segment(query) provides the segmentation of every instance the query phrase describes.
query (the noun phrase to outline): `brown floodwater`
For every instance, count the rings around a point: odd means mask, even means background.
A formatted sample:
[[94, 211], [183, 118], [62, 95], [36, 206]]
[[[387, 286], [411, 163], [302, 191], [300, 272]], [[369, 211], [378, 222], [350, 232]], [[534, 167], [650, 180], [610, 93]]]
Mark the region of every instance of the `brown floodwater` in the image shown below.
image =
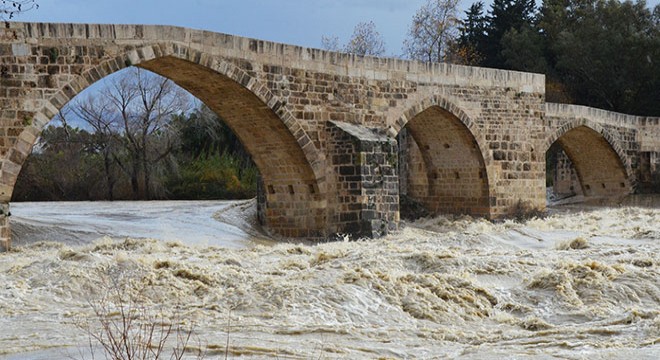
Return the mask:
[[77, 245], [54, 242], [26, 243], [12, 252], [0, 254], [0, 355], [10, 359], [81, 357], [89, 343], [88, 335], [100, 326], [93, 309], [101, 304], [112, 317], [121, 313], [117, 298], [111, 296], [117, 289], [127, 303], [137, 298], [136, 314], [193, 330], [189, 348], [203, 351], [208, 358], [248, 358], [307, 359], [411, 359], [415, 358], [504, 359], [520, 358], [545, 359], [657, 359], [660, 355], [660, 210], [634, 207], [562, 210], [549, 217], [521, 223], [511, 221], [496, 223], [468, 217], [423, 219], [405, 225], [402, 230], [383, 239], [346, 241], [311, 245], [293, 243], [269, 245], [254, 241], [239, 249], [160, 240], [104, 237], [87, 244]]

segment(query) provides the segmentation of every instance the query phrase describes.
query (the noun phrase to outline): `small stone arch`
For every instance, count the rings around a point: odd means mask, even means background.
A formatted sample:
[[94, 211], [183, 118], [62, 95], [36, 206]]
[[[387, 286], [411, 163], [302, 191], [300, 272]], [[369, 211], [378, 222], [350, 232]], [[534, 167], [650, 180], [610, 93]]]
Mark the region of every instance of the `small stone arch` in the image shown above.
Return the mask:
[[485, 164], [491, 164], [492, 158], [487, 148], [482, 145], [486, 143], [475, 123], [465, 111], [448, 98], [440, 95], [433, 95], [405, 109], [399, 118], [393, 123], [389, 125], [391, 135], [395, 136], [416, 116], [427, 109], [435, 106], [441, 108], [454, 116], [468, 129], [475, 140], [479, 148]]
[[633, 171], [631, 165], [630, 160], [617, 138], [607, 129], [597, 122], [584, 118], [579, 118], [567, 122], [552, 132], [546, 139], [543, 146], [544, 152], [547, 152], [554, 143], [565, 134], [570, 131], [581, 126], [589, 128], [602, 136], [607, 142], [611, 148], [617, 155], [619, 160], [625, 171], [628, 178], [632, 178]]
[[[152, 65], [164, 61], [184, 63], [204, 69], [210, 74], [214, 74], [229, 79], [225, 82], [257, 99], [251, 100], [251, 104], [261, 103], [256, 110], [272, 119], [271, 126], [276, 123], [273, 137], [281, 134], [290, 140], [282, 140], [297, 145], [287, 146], [287, 155], [277, 156], [278, 152], [272, 147], [262, 152], [271, 151], [280, 171], [269, 171], [276, 179], [268, 184], [268, 174], [264, 174], [264, 164], [268, 163], [266, 159], [254, 159], [264, 176], [266, 198], [264, 216], [269, 227], [281, 235], [299, 237], [316, 237], [323, 236], [326, 219], [325, 210], [321, 205], [324, 200], [326, 186], [325, 181], [324, 157], [295, 117], [289, 112], [284, 103], [277, 98], [263, 83], [238, 66], [218, 56], [214, 56], [176, 43], [156, 43], [130, 50], [103, 61], [98, 65], [79, 74], [72, 74], [72, 80], [64, 85], [51, 96], [42, 100], [43, 104], [40, 110], [35, 113], [32, 123], [25, 127], [14, 146], [9, 150], [3, 164], [5, 172], [3, 190], [10, 192], [4, 197], [10, 197], [22, 165], [39, 135], [50, 120], [65, 105], [79, 93], [94, 83], [115, 72], [130, 66], [137, 66], [153, 71]], [[300, 160], [287, 161], [287, 156]], [[241, 140], [245, 143], [245, 136]]]
[[633, 187], [631, 182], [634, 178], [630, 162], [618, 140], [610, 131], [600, 124], [586, 118], [578, 118], [566, 122], [547, 137], [543, 145], [545, 154], [552, 145], [558, 142], [570, 160], [577, 174], [583, 194], [588, 197], [592, 196], [605, 197], [624, 195], [631, 192]]
[[490, 203], [489, 172], [486, 164], [489, 158], [486, 150], [482, 148], [479, 133], [470, 117], [459, 107], [445, 97], [435, 95], [420, 102], [405, 110], [399, 119], [389, 128], [392, 133], [401, 134], [403, 128], [407, 128], [414, 141], [405, 140], [400, 136], [404, 150], [402, 169], [407, 174], [401, 174], [402, 193], [420, 202], [432, 213], [443, 213], [464, 214], [491, 217]]

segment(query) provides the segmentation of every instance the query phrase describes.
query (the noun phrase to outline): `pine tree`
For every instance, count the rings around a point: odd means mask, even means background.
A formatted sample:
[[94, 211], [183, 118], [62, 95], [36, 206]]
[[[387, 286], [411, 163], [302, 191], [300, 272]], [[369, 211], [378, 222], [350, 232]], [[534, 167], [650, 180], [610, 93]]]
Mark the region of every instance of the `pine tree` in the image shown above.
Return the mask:
[[457, 43], [457, 48], [455, 52], [461, 63], [468, 65], [480, 65], [484, 58], [485, 45], [486, 41], [486, 18], [483, 13], [484, 4], [481, 0], [469, 6], [471, 7], [465, 12], [466, 18], [462, 20], [459, 28], [460, 34]]
[[520, 33], [525, 27], [533, 27], [535, 6], [534, 0], [494, 0], [487, 18], [487, 25], [486, 29], [487, 37], [484, 53], [484, 58], [483, 65], [496, 68], [509, 68], [506, 63], [506, 60], [502, 54], [502, 40], [507, 32], [514, 29]]

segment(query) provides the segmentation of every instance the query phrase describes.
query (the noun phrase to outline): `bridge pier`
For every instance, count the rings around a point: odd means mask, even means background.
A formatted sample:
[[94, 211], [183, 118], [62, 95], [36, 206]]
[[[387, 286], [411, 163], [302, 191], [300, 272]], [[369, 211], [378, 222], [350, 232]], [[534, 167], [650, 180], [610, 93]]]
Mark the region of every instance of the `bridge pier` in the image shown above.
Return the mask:
[[9, 203], [0, 203], [0, 250], [5, 251], [9, 251], [11, 248], [11, 235], [9, 217], [10, 216]]
[[[397, 171], [398, 159], [398, 149], [397, 142], [377, 130], [358, 125], [335, 121], [331, 121], [326, 124], [325, 132], [327, 137], [327, 158], [329, 163], [326, 170], [328, 182], [325, 231], [320, 232], [317, 237], [326, 238], [335, 238], [340, 236], [349, 235], [355, 238], [364, 237], [374, 238], [385, 235], [399, 227], [399, 176]], [[259, 178], [257, 186], [257, 217], [260, 224], [270, 228], [266, 212], [270, 205], [263, 180]]]
[[327, 123], [326, 130], [329, 135], [328, 148], [329, 167], [333, 180], [329, 193], [331, 197], [329, 210], [330, 227], [338, 234], [351, 234], [358, 237], [378, 237], [398, 228], [399, 218], [399, 191], [397, 167], [398, 159], [398, 147], [395, 140], [366, 127], [352, 124], [331, 121]]

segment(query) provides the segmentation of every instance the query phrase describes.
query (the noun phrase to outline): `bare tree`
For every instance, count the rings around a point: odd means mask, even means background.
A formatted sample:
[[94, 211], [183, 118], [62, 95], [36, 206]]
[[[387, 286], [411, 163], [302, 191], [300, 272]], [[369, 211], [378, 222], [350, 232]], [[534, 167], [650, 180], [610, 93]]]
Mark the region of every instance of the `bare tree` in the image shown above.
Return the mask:
[[[91, 318], [76, 319], [75, 325], [88, 336], [88, 343], [91, 360], [95, 358], [95, 350], [100, 348], [105, 359], [130, 360], [142, 360], [161, 359], [180, 360], [187, 354], [186, 358], [203, 359], [204, 355], [200, 347], [188, 346], [193, 338], [193, 325], [186, 325], [181, 316], [179, 308], [163, 309], [149, 304], [146, 286], [142, 286], [141, 275], [111, 270], [107, 272], [99, 272], [99, 281], [88, 293], [93, 294], [100, 294], [88, 300], [90, 308], [93, 312]], [[81, 353], [81, 359], [87, 358]]]
[[36, 2], [36, 0], [14, 0], [16, 1], [0, 0], [0, 20], [5, 22], [5, 26], [8, 27], [9, 25], [7, 21], [12, 19], [20, 13], [33, 9], [38, 9], [39, 6]]
[[335, 36], [322, 36], [322, 45], [324, 49], [332, 51], [340, 51], [363, 56], [382, 56], [385, 52], [385, 47], [383, 37], [376, 29], [375, 24], [371, 21], [367, 22], [360, 22], [355, 27], [352, 35], [348, 42], [344, 47], [340, 47], [339, 42], [339, 38]]
[[444, 61], [448, 49], [448, 44], [457, 36], [459, 20], [458, 19], [458, 8], [459, 0], [428, 0], [426, 4], [421, 7], [414, 16], [409, 30], [408, 37], [404, 42], [404, 55], [410, 58], [430, 63]]
[[[136, 197], [151, 199], [151, 175], [152, 165], [158, 163], [171, 153], [178, 138], [170, 126], [170, 120], [175, 113], [186, 112], [190, 106], [190, 100], [185, 91], [166, 78], [150, 75], [138, 68], [133, 68], [130, 73], [111, 83], [105, 94], [118, 112], [118, 121], [123, 130], [122, 142], [128, 154], [128, 161], [124, 161], [120, 158], [116, 158], [119, 165], [131, 178], [131, 186]], [[140, 192], [140, 176], [142, 184], [142, 192]]]
[[321, 44], [322, 48], [326, 50], [339, 52], [342, 51], [341, 47], [339, 43], [339, 38], [336, 36], [327, 36], [323, 35], [321, 39]]
[[120, 148], [119, 134], [121, 133], [121, 128], [116, 119], [112, 104], [107, 99], [105, 96], [90, 96], [82, 99], [76, 99], [72, 105], [66, 107], [58, 114], [63, 123], [66, 125], [68, 117], [78, 118], [91, 127], [93, 135], [90, 144], [101, 156], [103, 160], [106, 195], [108, 200], [114, 200], [114, 188], [118, 178], [115, 168], [115, 157]]
[[345, 48], [346, 52], [364, 56], [364, 55], [373, 56], [382, 56], [385, 52], [384, 42], [381, 34], [376, 29], [375, 24], [371, 21], [367, 22], [360, 22], [355, 26], [353, 34]]
[[170, 155], [177, 145], [178, 139], [177, 129], [171, 125], [172, 117], [177, 114], [187, 112], [191, 105], [190, 96], [182, 89], [167, 79], [137, 68], [131, 68], [124, 73], [107, 81], [105, 88], [101, 90], [99, 95], [73, 102], [69, 107], [71, 112], [95, 130], [99, 148], [99, 152], [103, 154], [106, 167], [106, 181], [110, 192], [116, 180], [110, 168], [112, 162], [118, 165], [122, 171], [128, 175], [134, 198], [151, 199], [153, 194], [152, 174], [160, 163]]

